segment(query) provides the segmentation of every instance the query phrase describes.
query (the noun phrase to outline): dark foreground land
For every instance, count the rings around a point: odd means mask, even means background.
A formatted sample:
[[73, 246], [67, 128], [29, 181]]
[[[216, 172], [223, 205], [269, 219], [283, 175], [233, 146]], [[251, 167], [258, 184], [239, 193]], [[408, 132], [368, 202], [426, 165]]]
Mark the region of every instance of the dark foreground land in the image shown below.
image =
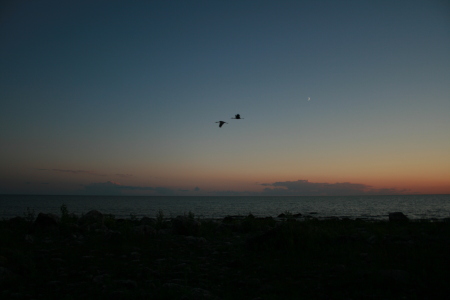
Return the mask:
[[26, 216], [0, 221], [0, 299], [448, 299], [450, 288], [450, 222], [412, 221], [371, 222], [359, 220], [319, 220], [311, 218], [297, 219], [289, 214], [282, 219], [246, 217], [228, 217], [222, 220], [200, 220], [191, 214], [166, 220], [161, 212], [156, 218], [138, 218], [119, 219], [93, 211], [79, 217], [68, 213], [63, 205], [60, 216], [40, 213], [37, 218], [31, 212]]

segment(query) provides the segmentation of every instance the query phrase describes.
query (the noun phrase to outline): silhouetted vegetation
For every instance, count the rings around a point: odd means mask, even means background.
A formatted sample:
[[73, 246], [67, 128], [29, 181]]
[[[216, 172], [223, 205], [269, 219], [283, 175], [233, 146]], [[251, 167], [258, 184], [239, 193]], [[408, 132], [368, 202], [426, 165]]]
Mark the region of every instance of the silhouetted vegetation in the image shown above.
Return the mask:
[[192, 213], [167, 220], [161, 210], [155, 217], [117, 219], [113, 216], [94, 211], [78, 216], [71, 214], [66, 206], [61, 206], [61, 216], [28, 211], [23, 217], [0, 221], [0, 298], [5, 299], [132, 299], [389, 299], [432, 299], [449, 292], [448, 281], [450, 277], [450, 222], [421, 221], [417, 222], [373, 222], [345, 219], [318, 220], [310, 217], [300, 219], [286, 211], [281, 218], [259, 218], [252, 216], [230, 216], [220, 220], [199, 219]]

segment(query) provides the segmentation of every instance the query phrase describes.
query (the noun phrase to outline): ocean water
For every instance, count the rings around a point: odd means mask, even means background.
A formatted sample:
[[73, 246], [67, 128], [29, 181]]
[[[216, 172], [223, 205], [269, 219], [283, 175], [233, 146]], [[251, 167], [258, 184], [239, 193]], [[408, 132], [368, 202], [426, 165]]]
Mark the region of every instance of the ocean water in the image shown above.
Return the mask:
[[202, 218], [222, 218], [229, 215], [245, 216], [250, 213], [256, 216], [263, 217], [270, 216], [275, 217], [284, 212], [299, 213], [320, 218], [333, 217], [363, 218], [378, 220], [387, 220], [390, 212], [400, 211], [412, 219], [441, 219], [450, 217], [450, 195], [410, 195], [380, 196], [341, 196], [337, 197], [323, 196], [255, 197], [212, 197], [208, 196], [200, 197], [174, 197], [168, 196], [158, 197], [118, 196], [72, 196], [18, 195], [0, 195], [0, 219], [7, 219], [17, 216], [23, 216], [29, 211], [33, 211], [36, 215], [40, 212], [60, 214], [60, 208], [64, 203], [70, 212], [81, 215], [95, 209], [105, 214], [112, 214], [119, 218], [126, 218], [131, 216], [142, 217], [154, 217], [161, 209], [166, 217], [173, 217], [191, 212]]
[[154, 217], [161, 209], [166, 217], [173, 217], [191, 212], [201, 218], [221, 218], [231, 215], [245, 216], [250, 213], [256, 216], [263, 217], [270, 216], [275, 217], [284, 212], [299, 213], [303, 215], [310, 215], [318, 218], [335, 217], [362, 218], [380, 220], [387, 220], [390, 212], [401, 211], [412, 219], [441, 219], [450, 217], [450, 195], [357, 196], [321, 197], [192, 197], [168, 197], [104, 196], [62, 196], [0, 195], [0, 219], [7, 219], [17, 216], [23, 216], [29, 211], [33, 211], [36, 215], [40, 212], [60, 214], [60, 207], [65, 204], [70, 212], [81, 215], [95, 209], [105, 214], [112, 214], [119, 218], [126, 218], [131, 216], [142, 217]]

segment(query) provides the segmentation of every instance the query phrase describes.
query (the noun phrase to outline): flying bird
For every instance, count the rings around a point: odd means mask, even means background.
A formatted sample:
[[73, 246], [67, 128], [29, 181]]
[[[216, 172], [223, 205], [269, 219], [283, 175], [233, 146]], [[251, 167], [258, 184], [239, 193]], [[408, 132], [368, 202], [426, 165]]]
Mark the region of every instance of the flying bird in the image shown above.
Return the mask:
[[244, 119], [240, 117], [240, 114], [236, 114], [235, 116], [236, 117], [231, 119]]
[[222, 127], [224, 123], [225, 124], [229, 124], [228, 123], [223, 121], [219, 121], [214, 123], [219, 123], [219, 127]]

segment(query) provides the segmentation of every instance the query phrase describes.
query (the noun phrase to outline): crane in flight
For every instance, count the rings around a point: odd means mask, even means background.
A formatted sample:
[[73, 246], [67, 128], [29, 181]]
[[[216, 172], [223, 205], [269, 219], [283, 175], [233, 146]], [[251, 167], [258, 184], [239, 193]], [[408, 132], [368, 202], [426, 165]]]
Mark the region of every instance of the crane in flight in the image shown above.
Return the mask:
[[221, 127], [225, 124], [229, 124], [228, 123], [223, 121], [219, 121], [214, 123], [219, 123], [219, 127]]
[[244, 119], [240, 117], [240, 114], [236, 114], [234, 118], [231, 119]]

